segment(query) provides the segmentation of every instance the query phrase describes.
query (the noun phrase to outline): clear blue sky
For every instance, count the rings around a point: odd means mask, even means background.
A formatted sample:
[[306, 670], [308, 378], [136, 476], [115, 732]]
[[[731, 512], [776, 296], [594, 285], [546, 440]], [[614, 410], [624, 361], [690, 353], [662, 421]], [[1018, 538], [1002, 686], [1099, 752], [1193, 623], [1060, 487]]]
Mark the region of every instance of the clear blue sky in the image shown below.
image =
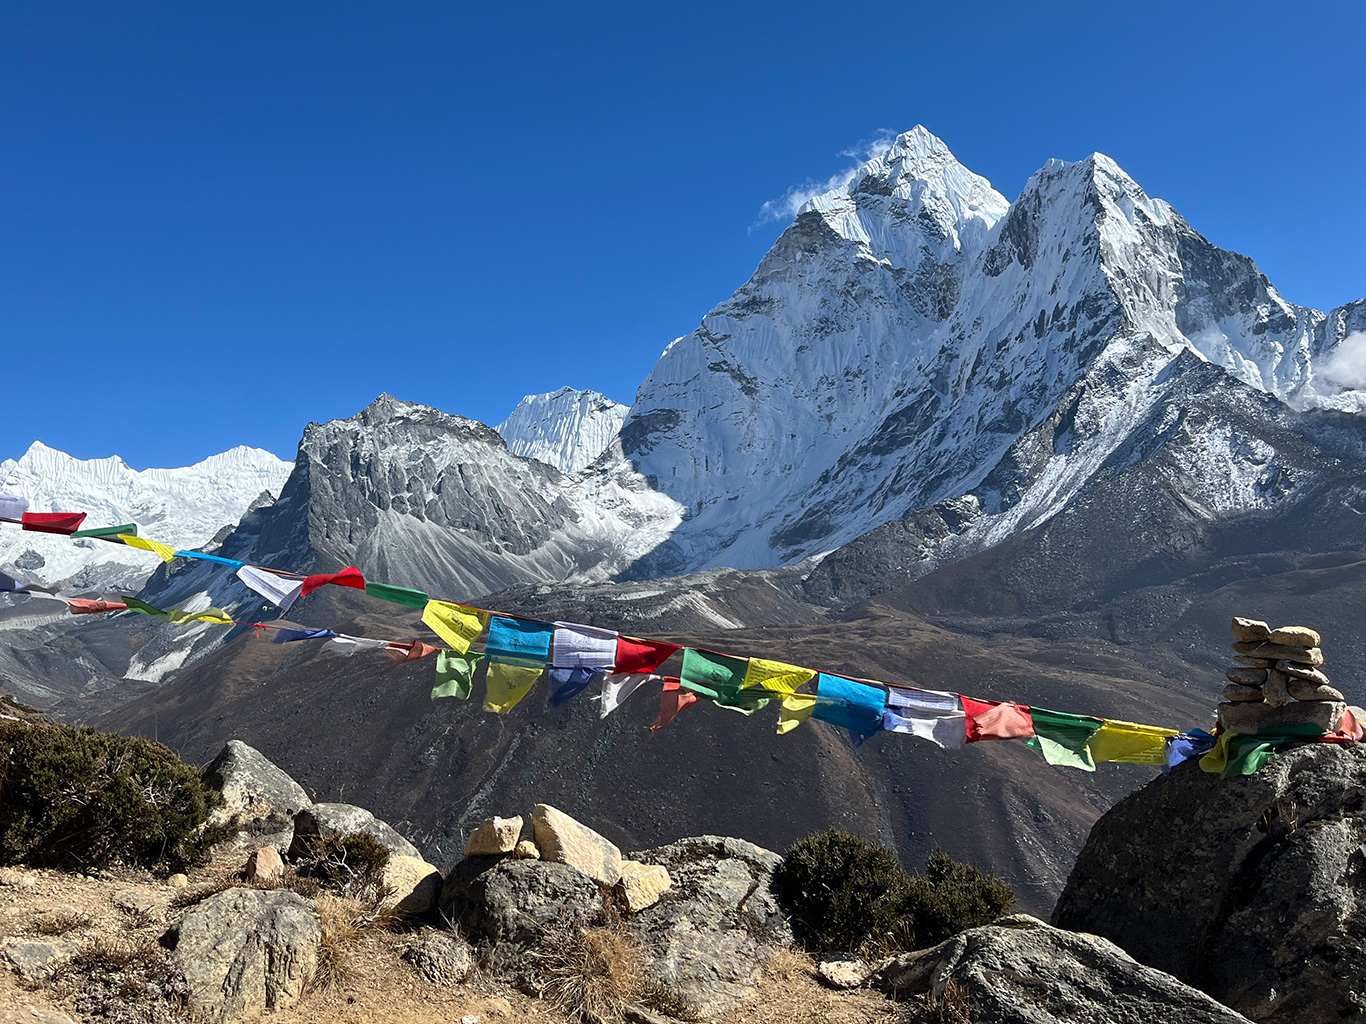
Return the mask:
[[850, 163], [840, 152], [880, 130], [924, 124], [1011, 199], [1044, 160], [1105, 152], [1217, 244], [1251, 255], [1288, 299], [1325, 308], [1366, 295], [1366, 6], [1359, 3], [862, 3], [512, 4], [293, 2], [33, 2], [0, 5], [0, 400], [0, 458], [18, 456], [34, 438], [82, 457], [119, 453], [135, 467], [184, 464], [242, 442], [291, 458], [305, 422], [351, 415], [382, 391], [497, 423], [521, 395], [572, 384], [628, 402], [661, 350], [746, 279], [783, 224], [756, 224], [761, 206], [806, 179], [822, 180]]

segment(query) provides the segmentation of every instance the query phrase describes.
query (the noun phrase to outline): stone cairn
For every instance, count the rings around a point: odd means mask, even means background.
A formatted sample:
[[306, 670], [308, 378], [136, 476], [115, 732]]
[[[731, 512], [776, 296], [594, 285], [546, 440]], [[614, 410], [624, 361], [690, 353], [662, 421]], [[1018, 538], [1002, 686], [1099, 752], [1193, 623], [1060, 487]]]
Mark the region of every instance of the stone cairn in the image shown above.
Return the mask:
[[1284, 626], [1273, 630], [1265, 622], [1236, 617], [1231, 621], [1236, 664], [1225, 672], [1229, 683], [1222, 692], [1225, 700], [1218, 708], [1219, 722], [1226, 731], [1249, 734], [1265, 729], [1312, 723], [1328, 732], [1336, 731], [1347, 707], [1343, 693], [1332, 687], [1328, 676], [1320, 669], [1324, 661], [1319, 632], [1305, 626]]

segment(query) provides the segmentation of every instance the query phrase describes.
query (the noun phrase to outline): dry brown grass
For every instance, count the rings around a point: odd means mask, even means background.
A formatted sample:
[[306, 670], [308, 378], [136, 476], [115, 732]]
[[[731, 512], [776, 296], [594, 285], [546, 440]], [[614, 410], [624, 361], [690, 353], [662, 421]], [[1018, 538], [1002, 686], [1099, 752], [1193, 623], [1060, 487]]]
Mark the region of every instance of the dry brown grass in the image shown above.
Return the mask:
[[355, 973], [354, 963], [357, 949], [362, 937], [362, 929], [356, 922], [362, 907], [354, 900], [321, 896], [316, 903], [321, 929], [321, 938], [318, 954], [318, 964], [312, 983], [314, 990], [322, 992], [330, 991], [348, 983]]
[[72, 910], [56, 910], [38, 914], [33, 918], [28, 927], [34, 933], [45, 936], [60, 936], [90, 926], [94, 919], [88, 914]]
[[542, 980], [544, 997], [563, 1012], [589, 1022], [619, 1019], [625, 1007], [637, 998], [645, 987], [645, 968], [643, 955], [635, 938], [624, 930], [608, 927], [596, 927], [583, 930], [559, 929], [549, 934], [542, 948], [531, 953]]

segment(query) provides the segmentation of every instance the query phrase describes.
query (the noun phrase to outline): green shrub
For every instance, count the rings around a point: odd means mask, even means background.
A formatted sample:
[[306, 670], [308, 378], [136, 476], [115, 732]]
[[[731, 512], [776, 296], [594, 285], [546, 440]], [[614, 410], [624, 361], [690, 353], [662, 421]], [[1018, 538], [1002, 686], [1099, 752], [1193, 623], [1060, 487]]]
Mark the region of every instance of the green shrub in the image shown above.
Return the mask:
[[801, 839], [789, 851], [776, 876], [777, 891], [792, 919], [795, 934], [807, 947], [817, 951], [834, 950], [872, 954], [899, 949], [925, 949], [963, 930], [996, 920], [1014, 901], [1014, 892], [998, 879], [937, 850], [928, 860], [924, 876], [908, 876], [891, 851], [852, 834], [833, 829]]
[[852, 951], [890, 935], [898, 928], [909, 880], [892, 851], [835, 828], [800, 839], [787, 853], [776, 877], [780, 897], [788, 908], [797, 938], [812, 949]]
[[294, 867], [298, 876], [315, 880], [323, 890], [343, 897], [364, 900], [380, 897], [390, 852], [379, 840], [367, 833], [354, 832], [326, 837], [314, 837], [304, 844], [304, 853], [294, 858]]
[[24, 862], [49, 866], [91, 868], [121, 865], [178, 869], [203, 860], [213, 845], [235, 834], [235, 824], [207, 825], [209, 813], [222, 803], [222, 795], [203, 784], [198, 769], [185, 764], [167, 747], [150, 741], [64, 725], [0, 722], [0, 863]]
[[936, 944], [964, 930], [989, 923], [997, 918], [1014, 903], [1015, 894], [1005, 883], [971, 865], [956, 862], [940, 849], [928, 859], [925, 875], [911, 878], [903, 905], [903, 931], [898, 943], [907, 949], [923, 949]]

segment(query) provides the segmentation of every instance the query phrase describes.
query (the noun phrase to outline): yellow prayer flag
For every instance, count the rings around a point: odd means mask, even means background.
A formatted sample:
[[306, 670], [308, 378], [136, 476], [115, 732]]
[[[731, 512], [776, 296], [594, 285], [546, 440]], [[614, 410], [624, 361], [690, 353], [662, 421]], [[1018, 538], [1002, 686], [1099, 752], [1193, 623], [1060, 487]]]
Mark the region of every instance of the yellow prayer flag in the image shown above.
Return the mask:
[[795, 694], [785, 697], [780, 707], [780, 715], [777, 732], [780, 736], [795, 729], [810, 717], [816, 706], [818, 698], [812, 694]]
[[1161, 766], [1165, 764], [1165, 742], [1167, 738], [1178, 735], [1176, 730], [1112, 720], [1106, 720], [1099, 730], [1088, 739], [1087, 746], [1095, 762], [1123, 762]]
[[430, 600], [425, 606], [421, 620], [453, 649], [462, 655], [468, 653], [470, 647], [488, 625], [489, 614], [461, 605], [442, 601]]
[[531, 667], [495, 661], [489, 664], [486, 679], [486, 695], [483, 707], [488, 712], [505, 713], [511, 710], [531, 689], [543, 672], [543, 667]]
[[801, 685], [813, 678], [817, 674], [812, 670], [759, 658], [750, 658], [741, 688], [759, 687], [775, 693], [787, 695], [793, 694]]
[[152, 552], [156, 554], [165, 562], [170, 562], [175, 556], [175, 549], [151, 539], [139, 537], [129, 534], [123, 534], [118, 537], [124, 544]]
[[168, 622], [176, 623], [182, 623], [190, 621], [201, 621], [216, 624], [233, 624], [234, 620], [224, 611], [216, 607], [211, 608], [198, 612], [190, 612], [178, 610], [172, 610], [167, 613]]

